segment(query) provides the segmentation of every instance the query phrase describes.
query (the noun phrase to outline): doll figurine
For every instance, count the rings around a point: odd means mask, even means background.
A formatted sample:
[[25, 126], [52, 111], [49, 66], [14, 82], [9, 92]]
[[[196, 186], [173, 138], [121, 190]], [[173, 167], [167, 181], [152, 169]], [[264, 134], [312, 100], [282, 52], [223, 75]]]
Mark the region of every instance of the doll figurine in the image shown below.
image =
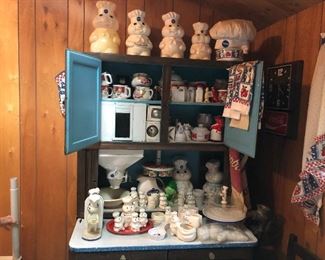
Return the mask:
[[117, 31], [118, 31], [119, 25], [114, 13], [116, 7], [115, 3], [108, 1], [99, 1], [95, 4], [98, 9], [98, 13], [93, 21], [93, 26], [95, 29], [91, 34], [89, 38], [90, 46], [90, 51], [93, 52], [116, 53], [115, 54], [119, 53], [120, 38]]
[[175, 12], [170, 12], [163, 15], [162, 18], [165, 24], [162, 30], [162, 34], [163, 38], [159, 45], [159, 47], [161, 50], [161, 57], [183, 58], [184, 56], [184, 52], [186, 49], [185, 43], [184, 43], [182, 38], [184, 35], [184, 31], [182, 27], [180, 26], [179, 21], [180, 15]]
[[130, 20], [130, 23], [128, 27], [128, 37], [126, 41], [127, 53], [129, 55], [150, 56], [153, 46], [148, 36], [150, 35], [151, 31], [150, 27], [146, 24], [144, 19], [145, 17], [145, 12], [141, 10], [136, 9], [128, 13], [128, 16]]
[[198, 22], [193, 24], [194, 34], [192, 37], [192, 45], [190, 51], [190, 59], [210, 60], [211, 53], [211, 49], [209, 45], [210, 41], [210, 37], [208, 34], [208, 24], [200, 22]]

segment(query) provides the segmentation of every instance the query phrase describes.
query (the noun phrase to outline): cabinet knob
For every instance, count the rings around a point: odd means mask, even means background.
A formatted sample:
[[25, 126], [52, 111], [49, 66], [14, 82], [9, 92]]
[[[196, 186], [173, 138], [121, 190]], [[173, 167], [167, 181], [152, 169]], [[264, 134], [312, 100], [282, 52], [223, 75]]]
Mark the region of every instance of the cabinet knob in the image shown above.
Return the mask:
[[127, 260], [126, 256], [125, 255], [121, 255], [120, 260]]
[[215, 254], [212, 252], [210, 252], [209, 255], [209, 260], [214, 260], [215, 258]]

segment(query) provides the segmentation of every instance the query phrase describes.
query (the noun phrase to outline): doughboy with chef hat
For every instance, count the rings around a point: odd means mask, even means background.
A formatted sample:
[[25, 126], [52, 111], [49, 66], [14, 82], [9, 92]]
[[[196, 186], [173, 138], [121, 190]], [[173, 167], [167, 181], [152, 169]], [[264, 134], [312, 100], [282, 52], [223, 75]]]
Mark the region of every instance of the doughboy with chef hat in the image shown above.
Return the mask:
[[179, 22], [180, 15], [175, 12], [169, 12], [163, 15], [162, 16], [162, 20], [163, 20], [165, 24], [163, 28], [162, 29], [162, 34], [163, 38], [159, 45], [159, 47], [161, 50], [161, 57], [183, 58], [184, 56], [184, 52], [186, 48], [185, 44], [182, 38], [184, 35], [184, 31]]
[[243, 54], [247, 54], [249, 49], [249, 43], [254, 39], [256, 34], [256, 30], [252, 22], [247, 20], [235, 19], [230, 20], [220, 21], [213, 26], [210, 31], [210, 36], [216, 40], [215, 48], [216, 52], [216, 60], [243, 60]]
[[153, 46], [148, 36], [150, 35], [151, 31], [150, 27], [145, 23], [145, 12], [141, 10], [137, 9], [127, 13], [130, 20], [130, 23], [128, 27], [128, 33], [129, 35], [126, 41], [127, 54], [130, 55], [150, 56], [151, 50]]
[[208, 24], [206, 23], [198, 22], [193, 24], [194, 34], [192, 37], [192, 45], [190, 51], [190, 59], [195, 59], [210, 60], [211, 53], [211, 49], [209, 45], [210, 41], [210, 37], [208, 34]]
[[96, 5], [98, 12], [96, 16], [93, 20], [94, 31], [91, 34], [89, 38], [90, 46], [90, 51], [93, 52], [115, 53], [119, 53], [120, 38], [117, 32], [119, 27], [119, 23], [115, 16], [114, 12], [116, 7], [115, 3], [108, 1], [97, 1]]

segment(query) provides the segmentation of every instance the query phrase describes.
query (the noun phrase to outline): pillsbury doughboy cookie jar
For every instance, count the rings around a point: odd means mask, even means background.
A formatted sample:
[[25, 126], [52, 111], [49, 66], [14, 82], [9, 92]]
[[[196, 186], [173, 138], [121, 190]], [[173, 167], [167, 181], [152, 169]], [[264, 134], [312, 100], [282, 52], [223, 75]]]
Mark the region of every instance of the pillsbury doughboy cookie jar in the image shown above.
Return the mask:
[[179, 22], [180, 15], [175, 12], [169, 12], [163, 15], [162, 16], [162, 20], [163, 20], [165, 24], [162, 30], [162, 34], [163, 38], [159, 45], [159, 47], [161, 50], [161, 57], [183, 58], [184, 56], [184, 52], [186, 49], [185, 43], [184, 43], [182, 38], [184, 35], [184, 31]]
[[130, 20], [130, 23], [128, 27], [128, 37], [126, 41], [127, 53], [129, 55], [150, 56], [153, 45], [148, 36], [150, 35], [151, 31], [150, 27], [146, 24], [144, 19], [145, 17], [145, 12], [141, 10], [137, 9], [127, 13]]
[[190, 51], [190, 59], [195, 59], [210, 60], [211, 53], [211, 49], [209, 45], [210, 41], [210, 37], [208, 34], [208, 24], [200, 22], [198, 22], [193, 24], [194, 34], [192, 37], [192, 45]]
[[115, 3], [108, 1], [99, 1], [95, 4], [98, 9], [98, 13], [93, 21], [93, 25], [95, 29], [91, 34], [89, 38], [90, 46], [90, 51], [93, 52], [116, 53], [119, 53], [120, 38], [117, 32], [119, 27], [119, 25], [114, 13], [116, 7]]
[[215, 48], [216, 52], [216, 60], [237, 61], [243, 61], [243, 54], [247, 54], [249, 49], [249, 43], [254, 39], [256, 34], [256, 30], [252, 22], [247, 20], [234, 19], [230, 20], [220, 21], [213, 26], [210, 30], [210, 37], [216, 40]]

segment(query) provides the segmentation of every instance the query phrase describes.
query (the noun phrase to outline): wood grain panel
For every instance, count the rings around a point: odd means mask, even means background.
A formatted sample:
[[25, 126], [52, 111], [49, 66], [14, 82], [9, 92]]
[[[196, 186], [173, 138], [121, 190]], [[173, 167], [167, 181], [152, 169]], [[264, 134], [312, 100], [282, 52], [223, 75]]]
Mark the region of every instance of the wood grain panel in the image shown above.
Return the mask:
[[[68, 48], [80, 51], [84, 50], [84, 18], [84, 0], [70, 0], [68, 3]], [[67, 235], [66, 240], [69, 241], [76, 221], [77, 215], [77, 153], [72, 154], [67, 156], [67, 215]], [[64, 120], [63, 116], [61, 119]], [[67, 252], [68, 255], [68, 249]]]
[[97, 0], [86, 0], [84, 4], [84, 48], [85, 51], [90, 51], [89, 37], [94, 29], [92, 22], [97, 13], [97, 11], [96, 4]]
[[[316, 250], [317, 255], [321, 256], [325, 256], [325, 207], [323, 206], [320, 213], [321, 221], [320, 228], [317, 237], [317, 252]], [[322, 21], [321, 32], [325, 32], [325, 5], [323, 2], [322, 13]], [[324, 204], [324, 199], [323, 202]]]
[[164, 24], [161, 18], [162, 15], [168, 12], [173, 10], [173, 0], [157, 1], [146, 0], [145, 3], [146, 20], [147, 22], [151, 27], [151, 33], [150, 38], [153, 44], [153, 48], [152, 51], [151, 56], [160, 56], [160, 53], [159, 44], [162, 38], [161, 34], [161, 30]]
[[36, 79], [37, 89], [37, 171], [37, 212], [35, 212], [37, 223], [37, 259], [65, 259], [66, 255], [67, 241], [66, 233], [67, 213], [67, 187], [66, 158], [63, 152], [64, 142], [64, 122], [59, 111], [58, 102], [58, 94], [54, 79], [54, 75], [63, 70], [65, 63], [65, 59], [64, 52], [67, 46], [67, 10], [68, 2], [65, 0], [58, 1], [46, 0], [38, 0], [36, 3], [36, 63], [37, 75]]
[[120, 48], [120, 52], [121, 54], [125, 54], [126, 53], [125, 48], [126, 50], [125, 43], [127, 32], [127, 15], [126, 10], [127, 0], [115, 0], [111, 2], [115, 2], [117, 7], [116, 8], [116, 16], [118, 20], [119, 24], [119, 34], [121, 41]]
[[[2, 65], [0, 72], [0, 123], [0, 192], [0, 207], [0, 216], [2, 216], [10, 214], [10, 204], [9, 181], [11, 177], [20, 176], [20, 152], [19, 129], [19, 84], [18, 51], [18, 5], [17, 1], [5, 0], [0, 2], [0, 26], [1, 30], [0, 43], [0, 49]], [[0, 255], [11, 255], [11, 235], [9, 231], [2, 229], [0, 231]]]
[[296, 24], [297, 16], [291, 16], [286, 19], [286, 29], [284, 49], [284, 60], [287, 62], [293, 61], [294, 60], [294, 56], [296, 39]]
[[37, 244], [36, 237], [36, 223], [35, 212], [37, 212], [36, 187], [36, 162], [37, 158], [36, 153], [36, 144], [37, 140], [36, 129], [36, 89], [35, 82], [36, 78], [35, 55], [35, 0], [29, 1], [19, 1], [19, 59], [20, 81], [20, 100], [21, 114], [20, 118], [21, 124], [20, 138], [21, 142], [21, 179], [20, 183], [21, 187], [21, 223], [22, 227], [21, 242], [21, 251], [24, 258], [28, 260], [36, 259], [36, 248]]
[[176, 0], [178, 1], [174, 1], [174, 11], [180, 14], [180, 23], [183, 28], [185, 32], [183, 39], [185, 43], [186, 47], [185, 54], [184, 52], [184, 57], [188, 58], [189, 56], [189, 52], [191, 45], [191, 38], [194, 32], [192, 25], [197, 22], [199, 21], [200, 13], [200, 0], [194, 0], [190, 1], [186, 0]]
[[[310, 88], [310, 84], [312, 80], [318, 52], [319, 50], [319, 42], [321, 29], [322, 15], [322, 4], [319, 4], [297, 15], [297, 40], [304, 37], [304, 41], [298, 41], [296, 46], [300, 50], [297, 57], [304, 57], [305, 62], [304, 71], [304, 80], [303, 78], [304, 87], [302, 93], [302, 98], [301, 102], [305, 105], [300, 105], [301, 111], [300, 119], [306, 119], [307, 115], [308, 101]], [[317, 237], [319, 228], [306, 220], [305, 231], [305, 243], [306, 247], [310, 248], [314, 253], [317, 248]], [[305, 28], [301, 28], [301, 27], [306, 25], [309, 21], [309, 25], [306, 29], [311, 31], [308, 35], [309, 40], [307, 41], [306, 37], [302, 36]], [[305, 124], [303, 124], [302, 135], [304, 135], [305, 131]], [[301, 139], [301, 148], [303, 148], [304, 140], [305, 139]], [[310, 17], [314, 17], [311, 21]], [[302, 46], [298, 45], [302, 43]]]
[[[127, 13], [133, 10], [137, 9], [144, 10], [145, 8], [145, 0], [128, 0], [127, 3]], [[129, 18], [127, 17], [126, 17], [127, 19]], [[127, 25], [129, 23], [128, 21]]]

